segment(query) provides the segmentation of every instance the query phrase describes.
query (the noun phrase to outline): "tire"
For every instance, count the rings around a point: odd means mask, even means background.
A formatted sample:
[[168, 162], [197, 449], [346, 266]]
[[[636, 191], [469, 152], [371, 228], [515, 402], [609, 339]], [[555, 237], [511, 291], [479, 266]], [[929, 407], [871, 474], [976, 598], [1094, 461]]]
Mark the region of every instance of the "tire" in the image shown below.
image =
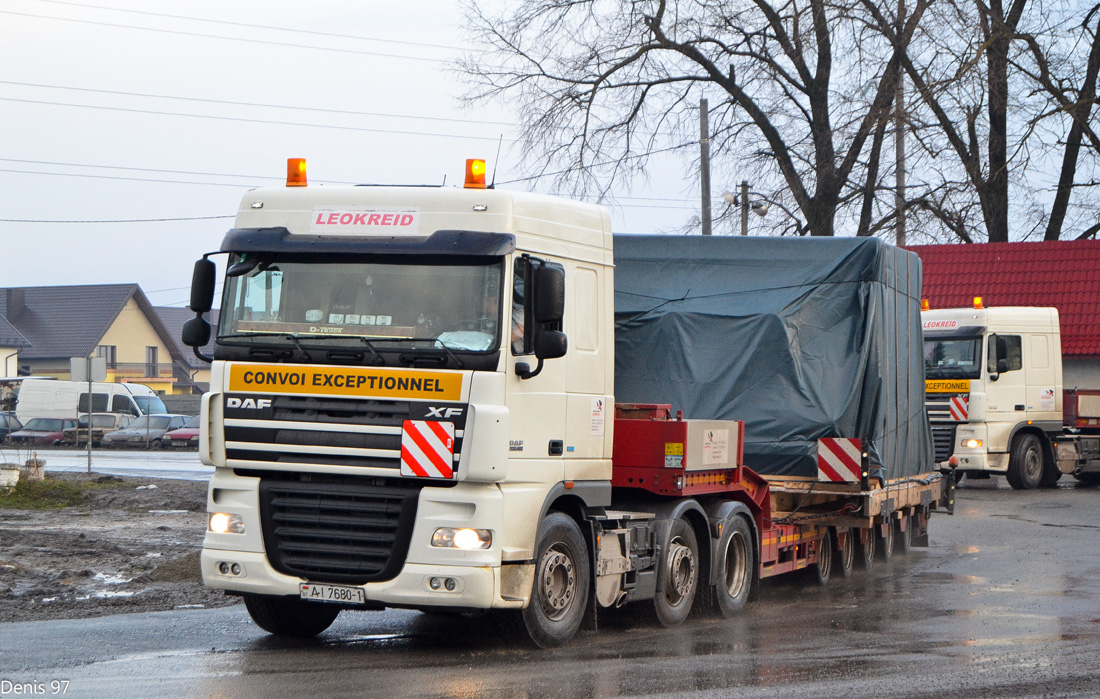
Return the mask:
[[849, 530], [843, 537], [845, 545], [843, 549], [841, 547], [841, 536], [834, 534], [835, 555], [834, 562], [834, 570], [843, 578], [849, 578], [853, 572], [856, 556], [855, 536], [853, 531]]
[[806, 568], [805, 573], [805, 582], [824, 587], [829, 583], [834, 566], [836, 553], [832, 530], [827, 528], [825, 534], [818, 544], [819, 551], [818, 562]]
[[689, 616], [698, 586], [699, 572], [699, 555], [697, 542], [694, 532], [688, 522], [683, 519], [675, 519], [672, 524], [667, 545], [662, 553], [657, 574], [654, 604], [658, 619], [663, 626], [672, 627], [681, 624]]
[[162, 441], [159, 439], [153, 439], [149, 444], [149, 448], [154, 450], [158, 450], [162, 448]]
[[1088, 486], [1100, 485], [1100, 473], [1078, 473], [1073, 477], [1081, 484]]
[[1048, 463], [1044, 465], [1039, 487], [1050, 488], [1056, 487], [1057, 482], [1061, 479], [1062, 473], [1054, 463]]
[[857, 547], [857, 556], [860, 566], [864, 570], [871, 570], [874, 564], [877, 535], [873, 527], [859, 530], [859, 539]]
[[754, 572], [755, 541], [749, 523], [741, 516], [734, 516], [727, 523], [718, 544], [714, 563], [717, 575], [714, 585], [706, 588], [700, 596], [700, 600], [705, 601], [705, 611], [726, 618], [734, 616], [744, 609], [751, 594]]
[[879, 559], [885, 562], [891, 560], [894, 551], [895, 537], [895, 523], [892, 518], [884, 524], [886, 525], [877, 525], [873, 528], [877, 542], [877, 555]]
[[550, 512], [540, 525], [536, 545], [536, 567], [530, 602], [520, 615], [528, 637], [537, 647], [550, 648], [563, 645], [575, 635], [584, 619], [592, 583], [590, 562], [584, 538], [578, 525], [573, 519], [560, 512]]
[[246, 594], [244, 600], [247, 611], [256, 625], [275, 636], [295, 638], [309, 638], [319, 634], [331, 626], [342, 609], [338, 606], [322, 603], [306, 602], [296, 598]]
[[1041, 446], [1037, 437], [1031, 434], [1019, 435], [1013, 442], [1006, 478], [1013, 489], [1032, 489], [1038, 486], [1042, 478], [1044, 461]]
[[[912, 550], [913, 518], [907, 514], [895, 521], [895, 545], [899, 554], [907, 554]], [[904, 532], [902, 529], [903, 522], [905, 526]]]

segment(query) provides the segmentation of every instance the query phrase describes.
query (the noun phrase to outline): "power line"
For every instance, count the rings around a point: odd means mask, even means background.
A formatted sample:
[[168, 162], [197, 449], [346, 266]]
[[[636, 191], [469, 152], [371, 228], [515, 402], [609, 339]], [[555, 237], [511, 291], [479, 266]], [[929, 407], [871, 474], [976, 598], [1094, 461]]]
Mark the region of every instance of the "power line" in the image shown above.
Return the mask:
[[[254, 180], [273, 180], [281, 178], [272, 176], [246, 175], [227, 173], [217, 173], [197, 171], [186, 171], [123, 166], [64, 162], [56, 161], [45, 161], [9, 158], [0, 158], [0, 162], [6, 162], [65, 167], [92, 168], [99, 169], [122, 170], [163, 174], [190, 175], [216, 177], [227, 177]], [[326, 180], [326, 184], [358, 184], [354, 182], [343, 182]], [[39, 173], [43, 174], [56, 174], [54, 173]]]
[[343, 115], [425, 120], [480, 125], [489, 125], [515, 127], [516, 123], [473, 119], [463, 119], [442, 117], [356, 111], [260, 103], [154, 94], [107, 90], [78, 87], [63, 86], [0, 80], [0, 84], [36, 88], [66, 90], [108, 95], [162, 99], [233, 106], [282, 109]]
[[338, 38], [413, 46], [421, 48], [446, 49], [460, 51], [467, 49], [463, 47], [390, 39], [333, 33], [256, 24], [168, 14], [121, 8], [115, 8], [56, 0], [39, 0], [40, 2], [86, 8], [174, 19], [178, 19], [254, 29], [264, 29], [299, 34], [305, 34], [330, 38]]
[[107, 224], [164, 222], [210, 220], [235, 218], [235, 215], [222, 215], [218, 216], [184, 217], [166, 218], [134, 219], [94, 220], [58, 220], [36, 219], [0, 219], [0, 223], [36, 223], [59, 224]]
[[60, 173], [0, 168], [0, 172], [19, 174], [72, 177], [142, 182], [193, 185], [225, 187], [247, 187], [248, 185], [239, 184], [207, 182], [172, 180], [148, 178], [129, 177], [106, 175], [98, 175], [86, 173]]
[[494, 142], [500, 137], [475, 136], [399, 130], [323, 124], [314, 124], [299, 122], [212, 115], [196, 114], [96, 105], [91, 105], [4, 97], [0, 97], [0, 101], [42, 105], [81, 108], [152, 115], [184, 117], [281, 126], [292, 126], [312, 128], [323, 128], [350, 131], [443, 138], [461, 138], [467, 140], [480, 140]]
[[105, 27], [129, 29], [200, 38], [216, 39], [271, 46], [309, 49], [320, 51], [395, 59], [400, 59], [441, 64], [447, 64], [449, 60], [414, 56], [320, 46], [316, 46], [247, 38], [207, 34], [200, 33], [113, 23], [19, 12], [0, 10], [0, 14], [84, 24]]

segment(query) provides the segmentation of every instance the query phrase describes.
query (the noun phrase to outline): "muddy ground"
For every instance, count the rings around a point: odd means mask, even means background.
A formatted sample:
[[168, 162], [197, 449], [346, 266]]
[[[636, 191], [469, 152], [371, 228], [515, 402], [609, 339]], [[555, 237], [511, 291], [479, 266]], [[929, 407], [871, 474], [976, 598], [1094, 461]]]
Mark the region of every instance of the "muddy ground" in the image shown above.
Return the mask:
[[239, 599], [205, 589], [200, 581], [199, 556], [206, 520], [206, 482], [157, 479], [121, 478], [92, 474], [51, 474], [50, 479], [93, 481], [82, 504], [50, 510], [18, 509], [0, 506], [0, 622], [91, 617], [122, 613], [223, 606], [236, 603]]

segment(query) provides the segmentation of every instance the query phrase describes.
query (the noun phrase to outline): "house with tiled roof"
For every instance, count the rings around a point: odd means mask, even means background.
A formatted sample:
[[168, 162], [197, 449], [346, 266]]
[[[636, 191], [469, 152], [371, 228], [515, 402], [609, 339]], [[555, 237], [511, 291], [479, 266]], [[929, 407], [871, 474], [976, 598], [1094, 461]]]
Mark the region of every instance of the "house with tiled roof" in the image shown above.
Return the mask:
[[182, 359], [182, 353], [138, 284], [87, 285], [0, 288], [0, 317], [23, 337], [27, 344], [18, 354], [19, 374], [70, 379], [70, 358], [98, 356], [106, 358], [108, 381], [141, 383], [165, 395], [199, 391]]
[[30, 347], [29, 341], [4, 318], [0, 316], [0, 359], [0, 378], [16, 377], [18, 375], [19, 353]]
[[923, 294], [933, 309], [971, 306], [975, 297], [982, 297], [984, 306], [1050, 306], [1059, 310], [1063, 359], [1063, 382], [1066, 387], [1100, 388], [1100, 240], [1061, 241], [915, 246], [909, 248], [921, 257], [924, 271]]
[[[186, 307], [175, 307], [159, 306], [154, 309], [166, 328], [171, 338], [180, 350], [182, 361], [190, 370], [193, 381], [207, 391], [210, 380], [210, 363], [199, 358], [190, 347], [182, 344], [182, 335], [183, 325], [189, 320], [195, 317], [195, 313]], [[217, 308], [203, 315], [214, 328], [217, 324], [219, 313]], [[207, 356], [213, 355], [215, 345], [212, 332], [210, 341], [200, 351]]]

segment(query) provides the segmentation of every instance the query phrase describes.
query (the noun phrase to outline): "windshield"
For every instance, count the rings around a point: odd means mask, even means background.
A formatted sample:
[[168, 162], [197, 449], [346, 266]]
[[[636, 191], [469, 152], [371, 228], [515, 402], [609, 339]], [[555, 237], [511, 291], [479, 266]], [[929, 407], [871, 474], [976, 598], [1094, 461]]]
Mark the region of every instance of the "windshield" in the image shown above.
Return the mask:
[[163, 414], [167, 413], [166, 407], [160, 398], [156, 396], [152, 396], [134, 395], [134, 400], [143, 414]]
[[136, 419], [129, 423], [128, 428], [137, 429], [167, 429], [172, 417], [165, 415], [155, 415], [153, 416], [143, 416]]
[[305, 361], [321, 361], [309, 355], [309, 350], [356, 350], [374, 360], [385, 361], [374, 353], [397, 348], [447, 352], [458, 351], [486, 353], [499, 348], [502, 265], [501, 258], [457, 258], [392, 257], [384, 264], [377, 257], [331, 256], [233, 256], [229, 262], [249, 271], [228, 277], [218, 329], [218, 343], [230, 346], [280, 346], [299, 351]]
[[187, 421], [182, 427], [181, 429], [196, 429], [200, 427], [200, 416], [194, 416]]
[[925, 373], [927, 379], [975, 379], [980, 378], [982, 337], [964, 337], [962, 338], [925, 338], [924, 345]]
[[65, 428], [63, 419], [34, 418], [25, 423], [24, 429], [28, 431], [61, 431]]

